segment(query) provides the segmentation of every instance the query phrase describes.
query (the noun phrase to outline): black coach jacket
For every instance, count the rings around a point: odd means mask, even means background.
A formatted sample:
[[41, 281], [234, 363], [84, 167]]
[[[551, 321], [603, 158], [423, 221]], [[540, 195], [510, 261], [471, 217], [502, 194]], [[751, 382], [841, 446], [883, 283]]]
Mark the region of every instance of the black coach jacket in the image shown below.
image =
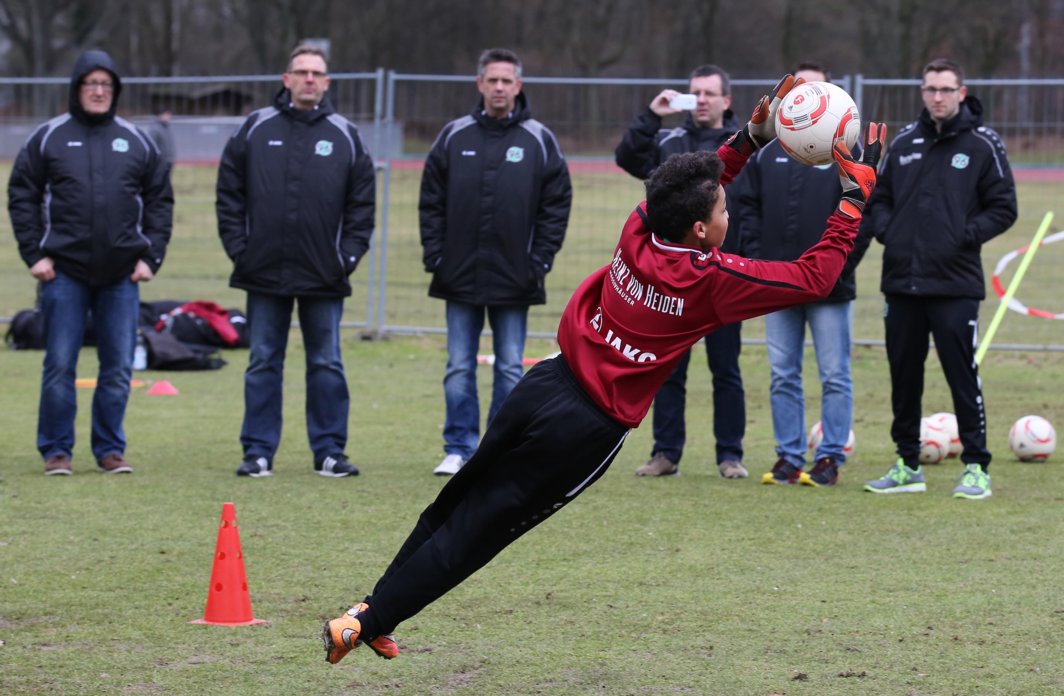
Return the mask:
[[996, 132], [982, 124], [982, 103], [968, 95], [957, 114], [938, 133], [926, 108], [917, 121], [903, 128], [886, 151], [875, 189], [867, 204], [853, 255], [859, 260], [873, 237], [884, 245], [881, 291], [885, 294], [985, 298], [985, 283], [980, 254], [982, 245], [1008, 229], [1018, 216], [1015, 186], [1003, 143]]
[[314, 110], [301, 110], [292, 106], [288, 89], [279, 91], [273, 106], [254, 111], [228, 141], [220, 162], [216, 192], [216, 208], [220, 239], [234, 265], [230, 286], [272, 295], [335, 297], [350, 296], [351, 288], [348, 278], [367, 251], [375, 222], [375, 176], [372, 160], [354, 124], [335, 113], [327, 95]]
[[513, 306], [543, 304], [546, 300], [544, 278], [564, 240], [571, 206], [572, 190], [567, 164], [552, 131], [531, 116], [524, 93], [520, 93], [509, 119], [495, 119], [483, 113], [483, 100], [471, 114], [448, 123], [439, 134], [425, 162], [419, 201], [420, 231], [425, 271], [433, 273], [428, 295], [438, 298], [484, 306]]
[[[642, 180], [647, 179], [653, 170], [673, 154], [706, 151], [714, 152], [741, 127], [730, 108], [723, 113], [722, 128], [700, 128], [695, 125], [692, 116], [688, 113], [683, 126], [670, 129], [662, 129], [662, 119], [648, 107], [635, 117], [615, 150], [615, 163], [631, 175]], [[728, 253], [737, 253], [740, 249], [738, 227], [733, 218], [730, 222], [727, 235], [720, 249]], [[733, 202], [741, 182], [741, 178], [725, 189], [729, 212], [734, 209]]]
[[[737, 218], [743, 252], [748, 258], [793, 261], [821, 239], [828, 219], [837, 207], [841, 194], [839, 177], [834, 164], [815, 167], [803, 164], [791, 158], [774, 139], [750, 158], [742, 172], [742, 183], [737, 198], [737, 210], [732, 211], [733, 218]], [[856, 285], [853, 268], [848, 266], [824, 301], [833, 302], [850, 301], [856, 298]]]
[[[20, 255], [28, 267], [45, 257], [51, 257], [57, 270], [95, 287], [110, 285], [132, 274], [138, 260], [143, 260], [156, 273], [163, 262], [172, 229], [173, 196], [168, 168], [153, 142], [135, 125], [114, 115], [122, 85], [111, 58], [105, 52], [92, 50], [82, 54], [77, 60], [70, 81], [69, 112], [38, 126], [18, 154], [8, 184], [8, 206]], [[81, 109], [79, 95], [81, 78], [99, 68], [111, 73], [114, 84], [112, 107], [107, 114], [91, 115]]]

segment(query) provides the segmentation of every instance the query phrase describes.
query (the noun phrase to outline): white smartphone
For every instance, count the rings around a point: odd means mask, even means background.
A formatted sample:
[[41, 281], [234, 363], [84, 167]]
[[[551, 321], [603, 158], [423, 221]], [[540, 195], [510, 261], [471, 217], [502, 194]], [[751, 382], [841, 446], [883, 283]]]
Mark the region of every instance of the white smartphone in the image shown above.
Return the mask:
[[674, 109], [690, 111], [695, 109], [697, 106], [697, 97], [693, 94], [679, 94], [671, 99], [669, 103], [670, 107]]

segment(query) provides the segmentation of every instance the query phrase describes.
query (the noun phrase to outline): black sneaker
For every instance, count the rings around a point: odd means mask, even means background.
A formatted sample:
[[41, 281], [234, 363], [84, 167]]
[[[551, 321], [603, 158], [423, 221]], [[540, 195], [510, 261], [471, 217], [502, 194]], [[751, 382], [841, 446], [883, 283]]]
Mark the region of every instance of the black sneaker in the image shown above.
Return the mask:
[[315, 471], [320, 475], [328, 477], [338, 477], [355, 476], [359, 474], [359, 468], [348, 461], [347, 456], [341, 453], [326, 456], [320, 461], [315, 463]]
[[775, 464], [770, 472], [765, 473], [762, 478], [762, 484], [783, 485], [788, 485], [798, 483], [802, 470], [781, 457]]
[[816, 487], [827, 486], [833, 486], [837, 483], [839, 476], [839, 469], [835, 460], [831, 457], [822, 457], [817, 459], [813, 468], [808, 472], [802, 472], [799, 478], [799, 483], [804, 485]]
[[236, 472], [237, 476], [266, 477], [272, 475], [272, 462], [265, 457], [252, 457], [250, 456], [245, 458]]

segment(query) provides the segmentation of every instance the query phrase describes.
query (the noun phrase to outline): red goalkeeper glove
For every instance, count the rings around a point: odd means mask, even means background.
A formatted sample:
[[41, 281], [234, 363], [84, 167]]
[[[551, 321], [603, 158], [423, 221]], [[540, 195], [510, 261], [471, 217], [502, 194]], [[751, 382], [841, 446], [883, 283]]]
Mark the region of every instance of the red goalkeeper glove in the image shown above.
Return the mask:
[[738, 131], [725, 143], [746, 157], [767, 144], [776, 137], [775, 126], [775, 115], [781, 102], [788, 92], [796, 86], [804, 82], [801, 78], [796, 79], [788, 73], [776, 85], [771, 92], [760, 99], [750, 119], [744, 128]]
[[886, 136], [886, 124], [872, 122], [868, 125], [862, 160], [855, 160], [845, 143], [841, 138], [833, 145], [833, 155], [842, 187], [842, 197], [838, 205], [838, 210], [842, 215], [860, 220], [864, 207], [876, 184], [876, 170]]

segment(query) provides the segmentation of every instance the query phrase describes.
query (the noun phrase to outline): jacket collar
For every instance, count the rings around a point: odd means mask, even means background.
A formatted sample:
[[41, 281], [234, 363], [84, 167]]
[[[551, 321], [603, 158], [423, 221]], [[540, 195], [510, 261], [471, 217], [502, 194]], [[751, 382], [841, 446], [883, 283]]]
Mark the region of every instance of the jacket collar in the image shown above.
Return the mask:
[[958, 113], [942, 125], [941, 132], [937, 129], [934, 121], [931, 117], [929, 111], [924, 107], [919, 118], [920, 128], [928, 135], [934, 138], [950, 137], [964, 131], [973, 130], [983, 125], [983, 107], [979, 99], [969, 94], [961, 104]]
[[320, 103], [313, 109], [299, 109], [294, 106], [288, 89], [282, 87], [274, 98], [274, 106], [281, 112], [293, 118], [294, 120], [311, 123], [335, 113], [327, 92]]
[[479, 98], [477, 106], [471, 114], [483, 127], [504, 129], [531, 118], [531, 113], [526, 96], [522, 90], [516, 97], [514, 109], [507, 118], [499, 119], [488, 116], [485, 112], [483, 97]]

